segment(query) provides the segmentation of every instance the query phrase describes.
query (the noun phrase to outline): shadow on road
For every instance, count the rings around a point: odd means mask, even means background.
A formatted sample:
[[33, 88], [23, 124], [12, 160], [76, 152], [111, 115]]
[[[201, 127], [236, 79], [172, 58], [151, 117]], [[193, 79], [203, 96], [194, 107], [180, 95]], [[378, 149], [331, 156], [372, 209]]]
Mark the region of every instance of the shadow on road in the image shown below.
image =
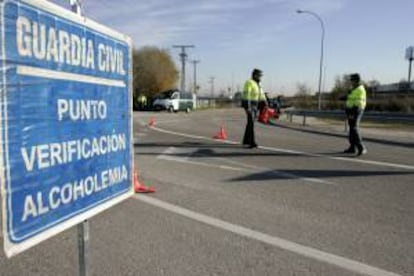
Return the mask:
[[[321, 135], [336, 137], [341, 137], [346, 139], [348, 135], [349, 134], [343, 133], [344, 134], [330, 132], [322, 130], [314, 129], [310, 129], [298, 127], [290, 126], [274, 122], [270, 122], [270, 125], [291, 130], [296, 131], [314, 134]], [[414, 147], [414, 143], [406, 142], [392, 141], [378, 138], [364, 137], [364, 140], [367, 141], [380, 144], [396, 146], [407, 147]]]
[[298, 177], [309, 178], [317, 178], [340, 177], [360, 177], [379, 176], [402, 175], [410, 175], [414, 174], [414, 172], [400, 171], [358, 171], [336, 170], [294, 170], [271, 170], [263, 172], [258, 173], [254, 173], [238, 178], [230, 179], [231, 182], [252, 181], [262, 181], [284, 179], [297, 179]]
[[[151, 155], [168, 154], [179, 157], [180, 156], [187, 156], [191, 152], [193, 157], [226, 157], [249, 156], [269, 156], [308, 157], [312, 157], [312, 155], [304, 153], [304, 154], [299, 153], [279, 152], [270, 152], [266, 150], [256, 149], [251, 149], [244, 147], [241, 145], [218, 143], [181, 142], [177, 143], [163, 142], [151, 143], [135, 143], [134, 146], [137, 150], [136, 154], [141, 155]], [[347, 157], [351, 158], [356, 156], [348, 154], [344, 154], [342, 150], [333, 152], [313, 153], [315, 154], [336, 157]], [[163, 153], [163, 148], [166, 149], [171, 148], [184, 149], [188, 149], [184, 155], [177, 152], [172, 153]], [[219, 152], [214, 150], [216, 149], [233, 150], [230, 152]], [[158, 151], [150, 152], [144, 150], [151, 148], [158, 148]]]
[[[241, 145], [236, 145], [221, 143], [200, 143], [196, 142], [168, 143], [162, 142], [164, 143], [135, 143], [134, 146], [136, 150], [135, 155], [169, 155], [177, 157], [188, 157], [190, 153], [192, 158], [220, 158], [229, 157], [252, 156], [284, 156], [293, 157], [293, 156], [310, 157], [307, 155], [298, 154], [294, 153], [276, 152], [271, 152], [258, 149], [250, 149], [246, 148]], [[180, 149], [175, 152], [163, 152], [165, 149], [173, 148]], [[151, 148], [156, 148], [159, 150], [147, 151]], [[224, 151], [216, 151], [220, 149]]]

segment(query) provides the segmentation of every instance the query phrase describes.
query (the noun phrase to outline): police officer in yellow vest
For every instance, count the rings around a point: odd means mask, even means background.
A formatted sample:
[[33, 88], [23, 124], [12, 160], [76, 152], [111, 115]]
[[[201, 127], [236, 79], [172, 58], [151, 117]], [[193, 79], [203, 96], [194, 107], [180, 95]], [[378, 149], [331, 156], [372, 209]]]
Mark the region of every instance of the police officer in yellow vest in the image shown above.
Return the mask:
[[147, 99], [145, 95], [144, 94], [140, 94], [138, 97], [138, 101], [139, 107], [140, 110], [144, 110], [146, 107], [147, 103]]
[[252, 72], [252, 77], [245, 82], [242, 97], [242, 106], [246, 113], [247, 118], [247, 122], [243, 139], [243, 144], [251, 148], [255, 148], [258, 146], [255, 140], [254, 126], [254, 122], [256, 118], [260, 101], [261, 102], [266, 102], [266, 99], [260, 84], [261, 78], [263, 74], [261, 70], [255, 68]]
[[344, 153], [350, 153], [355, 154], [356, 152], [358, 156], [368, 153], [366, 149], [362, 142], [362, 138], [359, 130], [359, 126], [364, 110], [366, 106], [366, 91], [364, 87], [361, 83], [360, 75], [356, 73], [350, 75], [350, 80], [352, 89], [348, 94], [346, 100], [346, 109], [345, 109], [348, 121], [349, 129], [349, 141], [350, 145], [349, 148], [344, 151]]

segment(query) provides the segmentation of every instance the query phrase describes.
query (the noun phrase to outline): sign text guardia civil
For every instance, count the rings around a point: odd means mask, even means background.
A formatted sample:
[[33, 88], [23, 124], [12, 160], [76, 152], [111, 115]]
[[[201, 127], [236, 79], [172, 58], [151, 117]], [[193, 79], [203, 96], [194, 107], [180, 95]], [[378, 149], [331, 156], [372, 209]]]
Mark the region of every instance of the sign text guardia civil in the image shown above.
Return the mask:
[[[19, 55], [23, 57], [32, 57], [39, 60], [52, 61], [56, 63], [64, 63], [68, 65], [77, 66], [92, 69], [97, 69], [101, 71], [125, 75], [127, 72], [124, 67], [123, 60], [123, 51], [101, 43], [95, 45], [94, 41], [70, 32], [45, 25], [29, 19], [23, 16], [17, 17], [16, 32], [17, 46]], [[97, 60], [95, 60], [95, 51], [97, 54]]]

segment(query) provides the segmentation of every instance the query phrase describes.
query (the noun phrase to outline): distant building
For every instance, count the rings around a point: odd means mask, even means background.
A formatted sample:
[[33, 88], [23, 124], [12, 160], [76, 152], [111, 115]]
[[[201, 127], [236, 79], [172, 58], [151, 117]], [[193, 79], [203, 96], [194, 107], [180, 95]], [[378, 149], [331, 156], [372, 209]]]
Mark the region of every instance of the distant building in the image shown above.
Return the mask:
[[376, 86], [370, 88], [372, 93], [379, 96], [382, 95], [389, 95], [391, 94], [396, 96], [403, 95], [407, 95], [407, 93], [411, 95], [414, 95], [414, 82], [409, 83], [407, 82], [402, 81], [397, 83], [384, 84]]

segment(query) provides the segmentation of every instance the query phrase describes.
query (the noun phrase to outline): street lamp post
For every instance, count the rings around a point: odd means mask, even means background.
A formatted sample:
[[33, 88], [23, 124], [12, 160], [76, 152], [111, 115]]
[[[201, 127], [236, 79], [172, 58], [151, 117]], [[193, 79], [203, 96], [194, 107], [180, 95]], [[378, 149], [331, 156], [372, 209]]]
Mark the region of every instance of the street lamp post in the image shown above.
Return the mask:
[[320, 58], [319, 75], [318, 94], [318, 109], [321, 110], [321, 90], [322, 78], [323, 64], [324, 48], [324, 44], [325, 30], [324, 23], [321, 17], [317, 14], [311, 11], [304, 10], [300, 10], [300, 9], [296, 12], [300, 14], [303, 13], [309, 14], [313, 16], [320, 22], [322, 31], [321, 40], [321, 49]]

